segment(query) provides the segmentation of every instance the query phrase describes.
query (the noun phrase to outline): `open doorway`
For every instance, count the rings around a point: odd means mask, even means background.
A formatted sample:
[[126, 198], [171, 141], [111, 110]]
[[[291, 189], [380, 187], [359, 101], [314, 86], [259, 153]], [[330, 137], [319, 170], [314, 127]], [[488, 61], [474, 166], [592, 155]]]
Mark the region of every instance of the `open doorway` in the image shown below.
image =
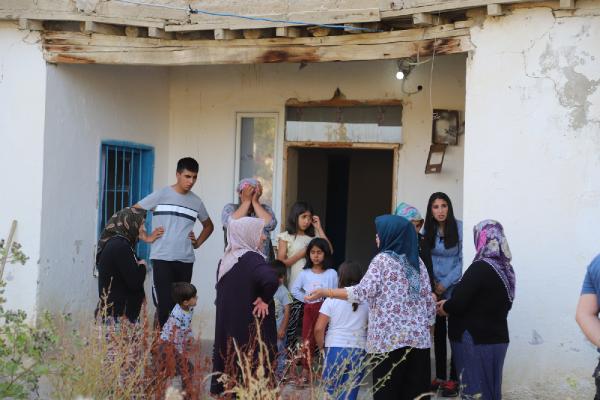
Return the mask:
[[395, 148], [373, 148], [288, 147], [286, 169], [286, 211], [297, 200], [307, 201], [314, 207], [315, 213], [321, 217], [326, 232], [334, 247], [334, 259], [336, 267], [345, 260], [355, 260], [366, 266], [376, 252], [374, 217], [390, 212], [393, 200], [395, 173]]

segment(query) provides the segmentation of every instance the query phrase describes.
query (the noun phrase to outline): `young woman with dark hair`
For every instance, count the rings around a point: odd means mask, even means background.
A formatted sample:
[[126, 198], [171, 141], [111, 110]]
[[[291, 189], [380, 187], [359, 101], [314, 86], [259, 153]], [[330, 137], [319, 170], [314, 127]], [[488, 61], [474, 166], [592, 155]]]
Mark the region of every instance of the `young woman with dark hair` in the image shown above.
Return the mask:
[[[329, 242], [321, 225], [320, 218], [314, 214], [313, 209], [307, 202], [299, 201], [292, 206], [287, 219], [286, 230], [278, 235], [278, 240], [277, 259], [283, 262], [288, 269], [288, 276], [287, 278], [288, 288], [292, 287], [296, 279], [302, 270], [306, 263], [305, 258], [307, 245], [315, 236], [323, 238]], [[301, 301], [295, 299], [291, 305], [290, 316], [287, 333], [287, 346], [292, 348], [292, 352], [297, 345], [299, 333], [301, 329], [303, 305]]]
[[[439, 299], [449, 299], [454, 288], [462, 276], [462, 222], [455, 218], [451, 200], [445, 193], [437, 192], [431, 195], [428, 203], [424, 229], [424, 236], [431, 249], [431, 256], [433, 264], [434, 284], [434, 291]], [[455, 365], [451, 357], [450, 379], [447, 381], [447, 317], [437, 315], [434, 333], [434, 343], [436, 367], [436, 377], [432, 383], [432, 388], [442, 387], [444, 397], [453, 397], [458, 395], [458, 386]]]

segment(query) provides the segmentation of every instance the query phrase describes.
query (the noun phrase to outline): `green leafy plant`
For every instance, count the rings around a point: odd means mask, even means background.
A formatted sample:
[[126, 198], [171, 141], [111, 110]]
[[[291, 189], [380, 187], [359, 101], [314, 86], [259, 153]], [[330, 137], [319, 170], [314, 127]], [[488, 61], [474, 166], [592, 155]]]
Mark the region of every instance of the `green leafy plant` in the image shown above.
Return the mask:
[[[57, 342], [57, 337], [49, 314], [43, 314], [35, 326], [28, 323], [27, 314], [22, 310], [8, 310], [5, 306], [6, 301], [5, 292], [6, 283], [0, 277], [0, 398], [29, 399], [30, 393], [37, 390], [40, 377], [48, 373], [50, 366], [45, 359], [45, 355]], [[15, 242], [8, 249], [3, 239], [0, 243], [0, 260], [5, 260], [9, 264], [25, 264], [28, 258], [23, 252], [20, 244]]]

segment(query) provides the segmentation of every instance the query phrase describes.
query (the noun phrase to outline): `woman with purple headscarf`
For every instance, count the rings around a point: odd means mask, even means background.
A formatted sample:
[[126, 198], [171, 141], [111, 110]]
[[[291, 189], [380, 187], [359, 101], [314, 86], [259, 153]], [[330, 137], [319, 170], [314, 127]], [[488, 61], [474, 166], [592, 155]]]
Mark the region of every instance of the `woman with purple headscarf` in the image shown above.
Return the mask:
[[222, 225], [225, 232], [225, 246], [227, 246], [227, 231], [230, 221], [239, 219], [243, 217], [252, 217], [264, 219], [264, 233], [267, 238], [263, 244], [260, 250], [267, 260], [270, 261], [274, 259], [274, 255], [270, 238], [270, 232], [274, 230], [277, 224], [276, 218], [272, 208], [268, 205], [260, 202], [263, 189], [259, 180], [254, 178], [245, 178], [240, 181], [237, 188], [239, 203], [232, 203], [226, 204], [222, 211], [221, 216]]
[[474, 398], [477, 394], [481, 400], [501, 400], [502, 369], [509, 341], [507, 317], [515, 296], [515, 276], [511, 261], [511, 254], [501, 223], [491, 220], [485, 220], [474, 226], [474, 238], [476, 253], [474, 260], [455, 288], [451, 299], [438, 302], [438, 314], [449, 315], [449, 335], [455, 360], [457, 371], [461, 379], [461, 390], [463, 398]]

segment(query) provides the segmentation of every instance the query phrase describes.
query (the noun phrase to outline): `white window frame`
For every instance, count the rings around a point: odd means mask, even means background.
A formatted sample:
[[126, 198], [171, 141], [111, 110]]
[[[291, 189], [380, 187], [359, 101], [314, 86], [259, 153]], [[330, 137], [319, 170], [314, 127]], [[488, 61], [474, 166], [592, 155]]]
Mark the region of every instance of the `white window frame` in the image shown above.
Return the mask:
[[[240, 180], [240, 164], [241, 142], [241, 122], [242, 118], [274, 118], [276, 128], [273, 159], [274, 159], [272, 183], [273, 187], [272, 191], [273, 195], [271, 206], [276, 216], [280, 216], [281, 198], [281, 180], [283, 141], [283, 128], [280, 124], [281, 120], [279, 112], [236, 112], [236, 130], [234, 158], [234, 181], [232, 189], [232, 200], [234, 204], [238, 202], [237, 184]], [[283, 226], [282, 221], [278, 221], [278, 227]]]

